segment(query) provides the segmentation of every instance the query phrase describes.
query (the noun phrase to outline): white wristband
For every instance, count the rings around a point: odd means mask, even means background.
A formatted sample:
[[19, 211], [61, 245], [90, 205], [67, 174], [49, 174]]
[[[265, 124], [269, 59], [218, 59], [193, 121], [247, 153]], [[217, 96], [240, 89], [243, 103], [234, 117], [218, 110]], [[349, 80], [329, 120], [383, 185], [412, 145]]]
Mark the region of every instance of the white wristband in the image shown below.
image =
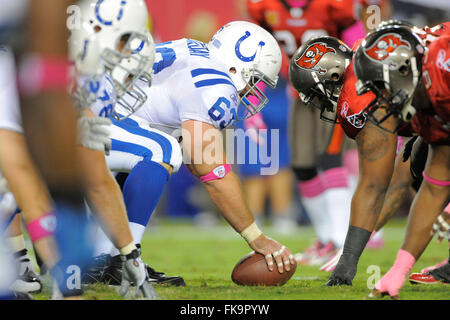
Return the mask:
[[133, 241], [131, 242], [127, 245], [124, 247], [120, 249], [119, 250], [120, 254], [123, 255], [127, 255], [131, 253], [134, 249], [137, 249], [136, 246]]
[[257, 238], [262, 234], [262, 232], [258, 227], [254, 221], [253, 223], [243, 230], [240, 234], [245, 240], [249, 243], [253, 241]]

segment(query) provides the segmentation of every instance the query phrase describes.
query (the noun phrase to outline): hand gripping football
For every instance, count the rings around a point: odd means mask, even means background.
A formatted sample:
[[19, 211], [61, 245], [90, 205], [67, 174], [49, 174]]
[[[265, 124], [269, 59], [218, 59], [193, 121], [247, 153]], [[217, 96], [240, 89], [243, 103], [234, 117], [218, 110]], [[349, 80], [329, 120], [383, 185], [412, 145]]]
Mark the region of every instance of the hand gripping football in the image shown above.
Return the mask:
[[231, 277], [233, 282], [239, 285], [253, 286], [257, 285], [270, 286], [283, 286], [292, 276], [296, 270], [296, 265], [290, 265], [290, 271], [285, 271], [280, 274], [275, 266], [274, 271], [269, 271], [263, 254], [253, 252], [243, 257], [238, 263], [237, 263], [232, 272]]

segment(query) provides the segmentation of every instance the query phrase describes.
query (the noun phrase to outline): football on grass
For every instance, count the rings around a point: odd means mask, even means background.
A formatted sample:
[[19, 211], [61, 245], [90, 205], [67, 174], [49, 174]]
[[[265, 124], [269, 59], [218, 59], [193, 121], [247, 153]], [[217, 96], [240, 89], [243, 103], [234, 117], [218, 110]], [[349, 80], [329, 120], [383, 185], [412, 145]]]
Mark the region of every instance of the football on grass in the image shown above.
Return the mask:
[[232, 272], [231, 277], [233, 282], [239, 285], [254, 286], [258, 285], [267, 286], [283, 286], [292, 276], [296, 270], [296, 265], [290, 265], [290, 271], [288, 272], [279, 273], [275, 262], [274, 265], [275, 267], [273, 271], [269, 271], [264, 257], [265, 256], [259, 253], [252, 252], [244, 257], [237, 263]]

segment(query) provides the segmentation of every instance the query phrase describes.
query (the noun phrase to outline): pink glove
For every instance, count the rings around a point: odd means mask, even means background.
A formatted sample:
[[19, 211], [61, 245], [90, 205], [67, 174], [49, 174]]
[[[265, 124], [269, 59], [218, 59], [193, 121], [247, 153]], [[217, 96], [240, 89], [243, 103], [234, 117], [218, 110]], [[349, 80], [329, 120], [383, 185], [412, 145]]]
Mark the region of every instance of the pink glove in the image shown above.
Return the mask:
[[244, 121], [244, 128], [247, 132], [248, 129], [248, 134], [251, 140], [260, 145], [265, 145], [266, 142], [264, 138], [260, 135], [258, 131], [262, 129], [267, 129], [267, 127], [261, 114], [259, 113], [258, 113], [253, 116], [245, 120]]
[[415, 262], [415, 258], [408, 252], [404, 250], [400, 249], [398, 253], [397, 258], [394, 264], [388, 272], [376, 283], [375, 288], [381, 293], [387, 293], [393, 298], [397, 298], [400, 290], [402, 288], [405, 281], [409, 273]]

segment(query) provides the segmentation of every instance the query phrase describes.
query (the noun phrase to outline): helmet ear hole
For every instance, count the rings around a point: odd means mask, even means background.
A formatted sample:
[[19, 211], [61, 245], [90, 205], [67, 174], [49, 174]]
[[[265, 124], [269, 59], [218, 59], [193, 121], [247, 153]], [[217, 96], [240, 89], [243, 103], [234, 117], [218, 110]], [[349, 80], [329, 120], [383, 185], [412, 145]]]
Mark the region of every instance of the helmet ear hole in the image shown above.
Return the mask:
[[236, 68], [235, 67], [231, 67], [229, 70], [230, 73], [236, 74]]
[[336, 82], [338, 81], [340, 77], [338, 73], [333, 73], [331, 76], [331, 80]]
[[409, 68], [408, 65], [404, 65], [400, 66], [398, 70], [399, 70], [399, 73], [403, 76], [407, 76], [409, 72]]
[[94, 26], [94, 31], [97, 33], [101, 31], [102, 29], [99, 25], [95, 25], [97, 26]]

